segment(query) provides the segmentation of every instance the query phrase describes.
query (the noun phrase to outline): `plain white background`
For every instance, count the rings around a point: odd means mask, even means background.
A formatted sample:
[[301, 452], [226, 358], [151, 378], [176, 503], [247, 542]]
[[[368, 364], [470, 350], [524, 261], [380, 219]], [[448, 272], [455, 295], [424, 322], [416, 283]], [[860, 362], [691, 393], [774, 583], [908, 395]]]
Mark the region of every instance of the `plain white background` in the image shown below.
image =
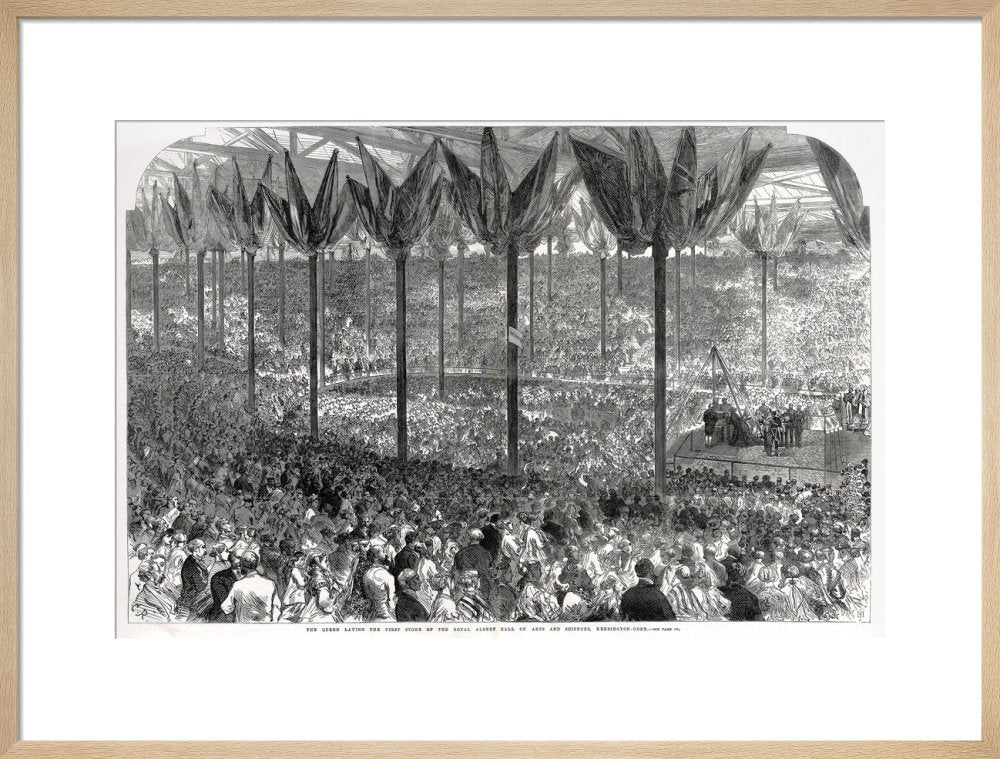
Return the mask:
[[[979, 734], [980, 31], [977, 23], [555, 23], [225, 23], [29, 22], [22, 25], [22, 737], [26, 739], [738, 739], [978, 738]], [[886, 127], [886, 229], [884, 322], [884, 382], [876, 421], [884, 432], [885, 622], [881, 635], [848, 635], [780, 626], [757, 633], [596, 636], [540, 633], [510, 638], [395, 635], [299, 637], [295, 642], [254, 639], [118, 639], [114, 638], [115, 340], [114, 121], [121, 119], [545, 121], [884, 120]], [[930, 397], [951, 401], [938, 414]]]

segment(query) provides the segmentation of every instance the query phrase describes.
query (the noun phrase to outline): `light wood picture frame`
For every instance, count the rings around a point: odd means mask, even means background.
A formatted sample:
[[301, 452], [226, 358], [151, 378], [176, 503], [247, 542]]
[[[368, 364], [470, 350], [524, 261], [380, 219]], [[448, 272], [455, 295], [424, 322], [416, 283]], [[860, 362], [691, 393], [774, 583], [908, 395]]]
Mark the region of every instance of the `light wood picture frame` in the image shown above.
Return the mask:
[[12, 759], [116, 757], [131, 759], [190, 756], [208, 759], [349, 756], [491, 757], [495, 756], [570, 757], [745, 757], [780, 758], [869, 757], [881, 759], [923, 757], [999, 757], [1000, 751], [1000, 599], [995, 589], [1000, 557], [997, 541], [1000, 433], [1000, 285], [1000, 199], [994, 189], [1000, 181], [1000, 3], [990, 0], [839, 0], [795, 2], [788, 0], [636, 0], [625, 3], [547, 0], [485, 0], [473, 4], [448, 0], [341, 0], [336, 4], [305, 0], [292, 5], [276, 0], [248, 0], [207, 4], [186, 0], [135, 3], [123, 0], [0, 0], [0, 151], [9, 156], [19, 154], [19, 22], [30, 19], [219, 19], [496, 18], [640, 18], [979, 19], [982, 24], [982, 403], [984, 439], [982, 459], [982, 740], [953, 742], [539, 742], [49, 742], [20, 740], [19, 585], [19, 401], [19, 169], [0, 172], [0, 557], [0, 597], [5, 599], [6, 613], [0, 615], [0, 756]]

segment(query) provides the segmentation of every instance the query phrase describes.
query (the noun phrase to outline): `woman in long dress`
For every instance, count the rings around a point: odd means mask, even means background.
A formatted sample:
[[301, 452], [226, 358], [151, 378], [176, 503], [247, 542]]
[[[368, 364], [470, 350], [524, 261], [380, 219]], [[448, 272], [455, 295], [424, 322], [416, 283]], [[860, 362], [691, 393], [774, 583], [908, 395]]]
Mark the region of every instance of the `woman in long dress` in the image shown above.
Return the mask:
[[336, 606], [336, 598], [332, 591], [333, 583], [326, 556], [314, 556], [308, 561], [309, 579], [306, 594], [306, 602], [301, 614], [301, 621], [312, 623], [331, 623], [335, 624], [343, 621]]
[[434, 622], [453, 622], [461, 619], [452, 593], [451, 576], [445, 573], [440, 573], [431, 579], [431, 586], [437, 593], [430, 610], [429, 621]]
[[674, 575], [674, 582], [667, 594], [668, 601], [675, 614], [678, 621], [706, 621], [708, 615], [703, 605], [703, 597], [694, 591], [698, 581], [688, 565], [681, 565]]
[[527, 565], [514, 611], [514, 621], [527, 621], [546, 622], [555, 620], [559, 612], [559, 605], [554, 596], [543, 589], [541, 565], [536, 562], [532, 562]]
[[727, 621], [727, 616], [731, 607], [730, 601], [723, 596], [716, 584], [716, 578], [713, 572], [707, 564], [700, 562], [696, 567], [694, 574], [694, 584], [691, 592], [699, 599], [706, 621]]
[[282, 601], [282, 611], [278, 621], [285, 622], [300, 622], [306, 603], [308, 580], [306, 573], [307, 560], [304, 553], [298, 552], [294, 556]]
[[757, 589], [753, 591], [758, 597], [765, 621], [788, 621], [790, 614], [787, 598], [778, 587], [778, 574], [772, 566], [766, 566], [759, 570], [757, 577], [759, 584]]
[[779, 586], [780, 591], [786, 599], [787, 613], [784, 621], [818, 621], [818, 616], [813, 608], [813, 602], [819, 600], [815, 585], [803, 580], [798, 567], [794, 565], [789, 565], [786, 570], [786, 576]]

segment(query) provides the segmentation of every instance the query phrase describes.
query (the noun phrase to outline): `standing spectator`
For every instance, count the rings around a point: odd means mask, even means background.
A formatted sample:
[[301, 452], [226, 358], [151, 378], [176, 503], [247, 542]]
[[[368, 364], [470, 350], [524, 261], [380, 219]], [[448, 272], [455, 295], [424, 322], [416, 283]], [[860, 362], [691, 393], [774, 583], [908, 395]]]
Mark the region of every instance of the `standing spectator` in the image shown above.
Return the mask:
[[705, 444], [706, 448], [711, 448], [714, 444], [714, 440], [715, 430], [718, 419], [718, 415], [715, 411], [712, 405], [709, 405], [701, 417], [704, 424], [704, 430]]
[[417, 536], [415, 532], [409, 532], [405, 534], [404, 542], [404, 546], [396, 555], [392, 563], [391, 573], [398, 582], [398, 577], [404, 569], [408, 569], [417, 570], [420, 562], [420, 557], [413, 545], [417, 542]]
[[223, 613], [233, 613], [235, 623], [256, 623], [277, 621], [281, 608], [280, 602], [274, 582], [259, 573], [259, 558], [255, 553], [247, 552], [241, 556], [240, 563], [242, 577], [235, 583], [221, 606]]
[[194, 609], [196, 601], [202, 593], [208, 584], [207, 551], [204, 541], [195, 538], [188, 545], [189, 554], [182, 564], [180, 575], [181, 579], [181, 591], [178, 603], [178, 613], [186, 618], [189, 613]]
[[210, 587], [213, 600], [213, 604], [207, 615], [207, 622], [233, 622], [233, 615], [222, 610], [222, 606], [239, 577], [240, 558], [234, 553], [229, 551], [228, 555], [229, 567], [219, 571], [213, 576], [210, 582]]

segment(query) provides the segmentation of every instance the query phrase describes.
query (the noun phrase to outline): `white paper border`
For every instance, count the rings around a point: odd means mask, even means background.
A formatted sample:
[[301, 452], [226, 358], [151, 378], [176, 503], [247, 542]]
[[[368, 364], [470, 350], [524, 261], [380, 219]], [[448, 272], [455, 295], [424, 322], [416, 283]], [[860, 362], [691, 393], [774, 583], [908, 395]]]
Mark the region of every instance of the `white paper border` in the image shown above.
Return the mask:
[[[979, 24], [954, 22], [510, 23], [237, 23], [30, 22], [22, 24], [23, 68], [22, 403], [22, 729], [24, 739], [103, 738], [339, 738], [674, 739], [697, 738], [976, 738], [979, 734], [979, 429], [979, 215]], [[650, 118], [695, 122], [787, 118], [885, 120], [887, 172], [886, 378], [894, 384], [886, 400], [886, 476], [893, 484], [887, 542], [885, 637], [821, 647], [790, 641], [682, 636], [679, 646], [596, 646], [560, 634], [550, 645], [447, 637], [404, 652], [382, 643], [331, 646], [329, 638], [288, 647], [281, 642], [176, 640], [166, 655], [159, 640], [114, 640], [110, 601], [100, 601], [102, 578], [113, 578], [112, 481], [99, 452], [113, 450], [113, 341], [98, 326], [112, 315], [114, 269], [100, 251], [114, 249], [106, 195], [92, 188], [113, 183], [113, 120], [296, 114], [305, 122], [349, 104], [351, 121], [412, 119], [420, 102], [436, 104], [433, 120], [469, 119], [481, 123], [526, 113], [541, 121]], [[924, 388], [947, 388], [963, 412], [948, 420], [948, 432], [971, 445], [957, 480], [914, 445], [926, 429], [912, 420], [928, 406]], [[266, 700], [268, 719], [247, 719], [249, 703], [223, 694], [235, 682]], [[935, 185], [928, 151], [944, 140], [949, 148], [948, 186]], [[488, 53], [505, 54], [489, 92], [462, 85], [481, 77]], [[207, 707], [185, 714], [183, 729], [164, 716], [195, 689]], [[74, 199], [54, 218], [46, 205], [59, 188]], [[417, 707], [398, 709], [392, 693], [408, 687]], [[548, 81], [552, 70], [575, 75], [555, 90]], [[475, 699], [459, 695], [482, 679], [490, 682]], [[437, 89], [421, 87], [420, 71], [435, 71]], [[601, 98], [574, 89], [576, 80], [592, 81]], [[184, 87], [163, 88], [167, 64]], [[736, 692], [739, 709], [726, 709], [724, 695]], [[395, 55], [408, 56], [406, 68], [389, 68]], [[67, 156], [82, 157], [83, 168], [66, 167]], [[103, 502], [107, 514], [85, 507]]]

